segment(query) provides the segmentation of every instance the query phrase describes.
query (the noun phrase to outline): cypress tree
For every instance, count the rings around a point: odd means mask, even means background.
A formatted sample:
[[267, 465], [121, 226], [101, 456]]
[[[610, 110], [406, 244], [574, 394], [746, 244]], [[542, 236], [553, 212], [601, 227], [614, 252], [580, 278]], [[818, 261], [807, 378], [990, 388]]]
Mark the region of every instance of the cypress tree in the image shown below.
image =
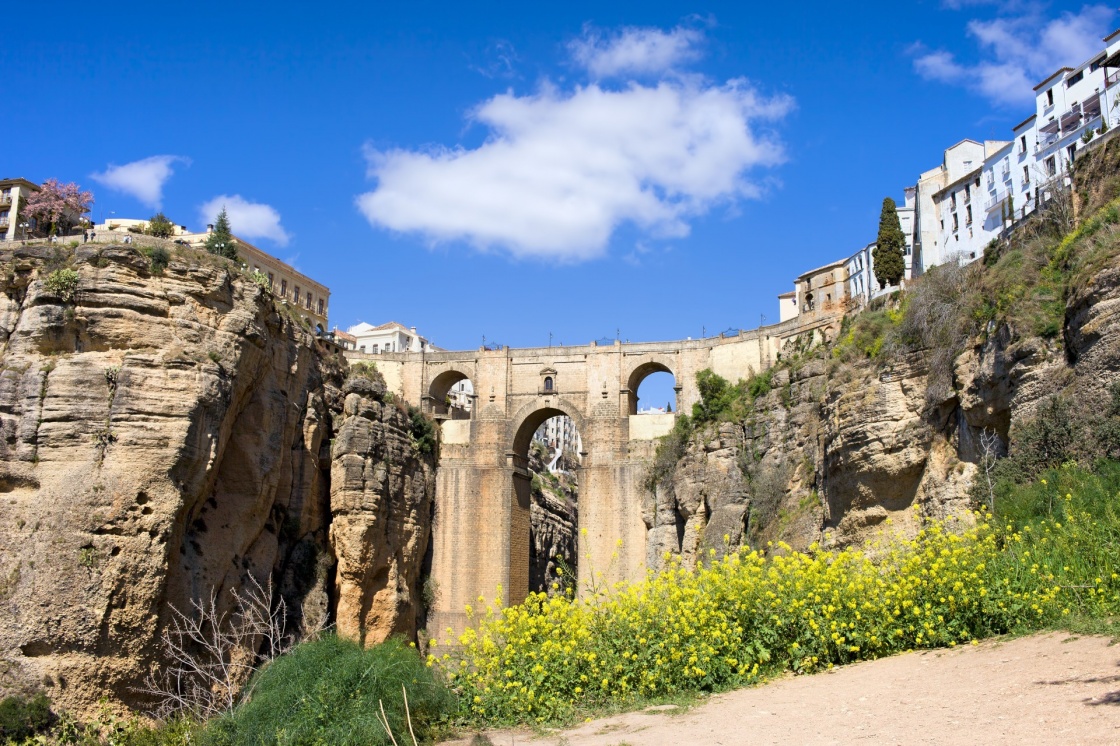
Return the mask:
[[236, 240], [232, 234], [226, 209], [223, 207], [218, 216], [213, 230], [205, 243], [205, 247], [208, 252], [234, 260], [238, 259]]
[[883, 200], [876, 245], [873, 252], [875, 276], [882, 287], [897, 285], [903, 277], [905, 268], [904, 259], [905, 237], [902, 231], [895, 203], [892, 198], [888, 197]]

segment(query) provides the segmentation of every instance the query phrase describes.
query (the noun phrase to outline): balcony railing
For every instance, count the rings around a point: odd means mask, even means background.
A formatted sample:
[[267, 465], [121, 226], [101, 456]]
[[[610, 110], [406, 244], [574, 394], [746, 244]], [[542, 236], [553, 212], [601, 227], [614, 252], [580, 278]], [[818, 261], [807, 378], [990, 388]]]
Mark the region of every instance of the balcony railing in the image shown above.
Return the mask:
[[1120, 82], [1120, 70], [1111, 74], [1106, 78], [1105, 84], [1106, 88], [1110, 87]]
[[984, 205], [985, 212], [989, 212], [998, 207], [1007, 199], [1007, 193], [1000, 193], [986, 201]]

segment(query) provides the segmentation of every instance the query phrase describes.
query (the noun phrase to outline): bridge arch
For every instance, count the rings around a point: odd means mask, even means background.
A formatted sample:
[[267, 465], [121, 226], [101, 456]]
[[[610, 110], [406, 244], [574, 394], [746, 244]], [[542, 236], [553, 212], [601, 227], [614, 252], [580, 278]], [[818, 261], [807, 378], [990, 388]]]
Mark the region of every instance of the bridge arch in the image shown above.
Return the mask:
[[626, 386], [628, 393], [628, 414], [633, 415], [637, 414], [638, 408], [638, 391], [643, 381], [651, 375], [658, 373], [666, 373], [673, 376], [675, 394], [674, 411], [679, 411], [680, 407], [679, 393], [681, 389], [679, 378], [670, 365], [670, 361], [651, 359], [642, 362], [632, 369], [628, 377]]
[[511, 421], [506, 440], [510, 449], [507, 453], [507, 464], [510, 474], [510, 501], [508, 579], [508, 603], [512, 605], [524, 601], [530, 590], [530, 578], [532, 561], [531, 526], [532, 476], [529, 470], [529, 450], [534, 434], [540, 426], [553, 417], [564, 416], [571, 418], [583, 440], [587, 435], [584, 418], [576, 406], [563, 399], [548, 397], [547, 400], [525, 404]]
[[[475, 396], [474, 383], [468, 373], [456, 368], [452, 368], [443, 371], [433, 377], [428, 387], [426, 397], [431, 413], [437, 415], [446, 415], [453, 419], [475, 418]], [[463, 392], [452, 392], [464, 381], [468, 384]]]
[[[509, 454], [526, 458], [534, 432], [547, 420], [556, 416], [567, 416], [571, 418], [580, 434], [586, 439], [586, 433], [584, 417], [578, 407], [565, 399], [549, 397], [548, 401], [532, 402], [521, 407], [512, 419], [507, 438], [510, 449]], [[584, 448], [587, 449], [587, 443], [584, 439]]]

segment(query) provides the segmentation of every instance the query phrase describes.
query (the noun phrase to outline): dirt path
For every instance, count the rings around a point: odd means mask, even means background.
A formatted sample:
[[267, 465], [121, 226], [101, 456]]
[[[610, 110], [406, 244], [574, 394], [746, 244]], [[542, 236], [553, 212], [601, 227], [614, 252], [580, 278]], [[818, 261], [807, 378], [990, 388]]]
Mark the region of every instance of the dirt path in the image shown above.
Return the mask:
[[[1106, 638], [1047, 634], [947, 650], [913, 653], [849, 666], [813, 676], [790, 677], [759, 687], [718, 695], [701, 705], [676, 715], [670, 710], [640, 712], [600, 719], [552, 736], [534, 737], [531, 733], [502, 731], [487, 734], [495, 746], [518, 744], [582, 746], [685, 746], [689, 744], [974, 744], [1120, 744], [1120, 645], [1112, 647]], [[469, 739], [446, 744], [469, 744]]]

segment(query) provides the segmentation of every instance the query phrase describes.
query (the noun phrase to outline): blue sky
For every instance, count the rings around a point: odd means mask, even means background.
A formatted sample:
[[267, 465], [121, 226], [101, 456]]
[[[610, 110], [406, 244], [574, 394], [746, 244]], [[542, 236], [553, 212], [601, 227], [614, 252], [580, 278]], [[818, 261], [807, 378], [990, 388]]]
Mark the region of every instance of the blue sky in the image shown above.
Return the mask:
[[645, 3], [404, 3], [338, 7], [280, 3], [59, 5], [51, 14], [74, 23], [46, 25], [34, 3], [17, 3], [0, 56], [9, 94], [0, 175], [75, 180], [96, 193], [93, 217], [148, 217], [158, 206], [174, 220], [199, 229], [218, 204], [230, 205], [236, 232], [330, 286], [332, 325], [395, 320], [414, 326], [440, 346], [461, 350], [490, 340], [516, 346], [583, 343], [605, 336], [637, 341], [680, 338], [776, 321], [778, 295], [804, 270], [847, 255], [874, 238], [881, 202], [939, 163], [942, 149], [963, 138], [1002, 138], [1032, 110], [1030, 87], [1060, 64], [1080, 63], [1120, 21], [1107, 5], [958, 0], [953, 2]]

